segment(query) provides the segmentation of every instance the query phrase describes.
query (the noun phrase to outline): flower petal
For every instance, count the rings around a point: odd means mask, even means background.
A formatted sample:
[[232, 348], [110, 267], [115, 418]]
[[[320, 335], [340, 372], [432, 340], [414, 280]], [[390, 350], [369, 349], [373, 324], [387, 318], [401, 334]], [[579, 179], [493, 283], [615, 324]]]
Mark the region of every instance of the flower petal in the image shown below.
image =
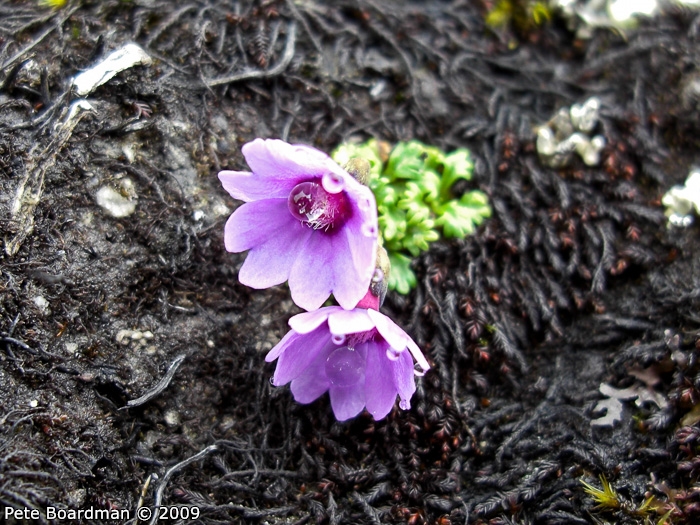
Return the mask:
[[295, 144], [289, 144], [281, 140], [271, 139], [264, 140], [259, 138], [242, 146], [242, 152], [250, 168], [255, 174], [273, 179], [294, 181], [293, 186], [302, 181], [307, 181], [314, 178], [320, 177], [329, 172], [347, 174], [326, 154], [314, 148], [305, 145]]
[[288, 209], [286, 200], [280, 199], [266, 199], [244, 204], [235, 210], [226, 223], [224, 239], [227, 252], [243, 252], [263, 243], [273, 236], [277, 236], [280, 232], [289, 230], [300, 231], [303, 227], [291, 214]]
[[288, 344], [285, 350], [280, 354], [276, 369], [273, 378], [273, 384], [276, 386], [281, 386], [300, 376], [304, 370], [317, 360], [327, 345], [332, 345], [327, 327], [321, 326], [314, 331], [308, 334], [299, 334], [299, 338], [293, 338]]
[[368, 308], [367, 313], [374, 323], [381, 336], [383, 337], [392, 348], [398, 351], [402, 351], [406, 349], [407, 343], [410, 338], [401, 328], [385, 315], [377, 311]]
[[311, 403], [319, 397], [329, 389], [330, 383], [325, 372], [325, 365], [328, 355], [334, 350], [334, 346], [327, 346], [311, 364], [296, 379], [292, 380], [290, 387], [295, 400], [300, 403], [304, 404]]
[[[336, 255], [331, 262], [333, 277], [333, 294], [338, 303], [345, 309], [350, 310], [354, 308], [365, 295], [369, 287], [374, 269], [374, 256], [376, 256], [376, 240], [368, 239], [357, 239], [355, 231], [346, 227], [332, 236], [333, 251]], [[361, 254], [370, 252], [375, 255], [371, 257], [365, 257]]]
[[333, 294], [340, 305], [346, 309], [353, 309], [366, 293], [375, 269], [378, 233], [376, 203], [372, 191], [352, 179], [346, 189], [353, 211], [352, 215], [344, 225], [342, 230], [333, 235], [332, 239], [334, 250], [337, 255], [333, 260], [334, 283]]
[[344, 421], [354, 417], [360, 413], [365, 405], [364, 381], [360, 381], [358, 384], [347, 387], [342, 387], [330, 385], [329, 390], [331, 405], [337, 421]]
[[294, 331], [288, 331], [278, 344], [269, 351], [265, 358], [265, 362], [271, 362], [278, 358], [287, 348], [291, 344], [295, 344], [296, 340], [301, 336]]
[[244, 263], [239, 272], [239, 279], [241, 283], [256, 289], [262, 289], [282, 283], [288, 279], [290, 270], [299, 254], [298, 247], [305, 244], [311, 233], [309, 229], [293, 223], [289, 228], [279, 230], [262, 244], [251, 248]]
[[330, 314], [328, 318], [328, 324], [331, 334], [336, 335], [341, 335], [359, 333], [368, 331], [374, 329], [375, 325], [371, 318], [367, 315], [367, 311], [362, 309], [346, 310], [340, 308]]
[[408, 334], [390, 319], [384, 315], [377, 311], [370, 309], [366, 311], [374, 323], [379, 333], [389, 344], [394, 349], [401, 352], [407, 348], [421, 368], [425, 371], [431, 367], [417, 345]]
[[332, 246], [328, 241], [328, 236], [320, 232], [307, 228], [310, 234], [306, 243], [298, 246], [296, 259], [291, 267], [289, 275], [289, 286], [294, 303], [307, 310], [316, 310], [327, 300], [331, 293], [333, 286], [332, 262], [335, 255]]
[[411, 357], [408, 353], [404, 352], [400, 356], [397, 361], [393, 363], [393, 382], [400, 398], [400, 408], [406, 410], [410, 408], [410, 400], [416, 390], [414, 369]]
[[317, 328], [327, 320], [330, 313], [340, 308], [336, 306], [328, 306], [319, 309], [298, 314], [289, 319], [288, 325], [296, 332], [303, 334], [309, 333]]
[[415, 342], [409, 337], [407, 344], [409, 350], [420, 367], [425, 371], [429, 370], [430, 366], [427, 360]]
[[286, 201], [287, 197], [294, 186], [298, 183], [297, 179], [277, 177], [272, 174], [262, 176], [256, 173], [233, 171], [222, 171], [217, 175], [224, 189], [234, 198], [248, 202], [272, 198], [282, 198]]
[[396, 400], [397, 388], [393, 373], [396, 363], [388, 359], [383, 345], [374, 342], [364, 343], [367, 348], [367, 352], [365, 376], [365, 393], [367, 410], [371, 413], [375, 420], [379, 420], [385, 417], [391, 410]]

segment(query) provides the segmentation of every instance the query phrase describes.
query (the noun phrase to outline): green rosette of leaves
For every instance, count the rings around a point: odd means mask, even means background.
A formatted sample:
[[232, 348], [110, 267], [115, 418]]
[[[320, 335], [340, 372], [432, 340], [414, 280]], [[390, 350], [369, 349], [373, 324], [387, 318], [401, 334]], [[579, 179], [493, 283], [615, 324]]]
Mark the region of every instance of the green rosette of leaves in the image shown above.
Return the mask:
[[429, 146], [417, 141], [400, 142], [387, 154], [388, 147], [374, 139], [358, 144], [342, 143], [331, 155], [342, 167], [352, 158], [361, 157], [370, 162], [370, 186], [376, 197], [382, 239], [391, 263], [388, 287], [406, 295], [416, 284], [416, 277], [410, 266], [412, 258], [429, 249], [429, 244], [441, 238], [461, 238], [473, 233], [478, 225], [491, 215], [491, 208], [486, 195], [478, 190], [469, 191], [459, 196], [454, 195], [452, 189], [455, 182], [461, 179], [470, 180], [473, 172], [473, 163], [468, 149], [458, 149], [448, 154], [435, 147]]

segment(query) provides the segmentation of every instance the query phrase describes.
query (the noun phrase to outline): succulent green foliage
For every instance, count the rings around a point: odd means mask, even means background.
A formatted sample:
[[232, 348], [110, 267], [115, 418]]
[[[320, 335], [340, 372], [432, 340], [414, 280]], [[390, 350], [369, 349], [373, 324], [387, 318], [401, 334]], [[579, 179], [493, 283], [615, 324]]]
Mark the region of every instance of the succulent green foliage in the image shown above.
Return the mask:
[[406, 295], [416, 284], [416, 277], [410, 267], [411, 259], [429, 248], [429, 244], [441, 238], [460, 238], [473, 233], [478, 225], [492, 213], [486, 195], [479, 190], [468, 191], [457, 199], [452, 191], [453, 184], [461, 179], [471, 180], [473, 164], [469, 150], [460, 149], [448, 154], [437, 148], [414, 141], [398, 143], [389, 154], [382, 155], [384, 144], [372, 139], [364, 143], [358, 144], [343, 143], [333, 152], [332, 157], [342, 166], [352, 158], [359, 157], [367, 159], [371, 166], [371, 177], [370, 186], [376, 196], [379, 218], [379, 223], [384, 245], [389, 255], [391, 265], [389, 288]]

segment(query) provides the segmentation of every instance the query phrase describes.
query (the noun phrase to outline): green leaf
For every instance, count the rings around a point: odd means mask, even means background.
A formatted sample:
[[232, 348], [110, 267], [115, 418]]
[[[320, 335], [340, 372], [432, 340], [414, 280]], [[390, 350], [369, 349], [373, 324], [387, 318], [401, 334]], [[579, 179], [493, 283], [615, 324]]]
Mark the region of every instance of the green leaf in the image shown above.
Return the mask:
[[404, 237], [406, 229], [406, 217], [404, 212], [392, 206], [382, 206], [378, 206], [378, 223], [383, 237], [387, 242], [395, 239], [400, 239]]
[[[403, 247], [415, 257], [419, 255], [420, 253], [429, 249], [429, 243], [436, 241], [440, 237], [438, 232], [430, 228], [425, 227], [427, 224], [420, 224], [416, 227], [413, 227], [408, 229], [405, 236], [402, 240]], [[432, 225], [433, 221], [431, 219], [430, 224]]]
[[388, 287], [393, 290], [405, 295], [409, 293], [411, 289], [416, 286], [417, 282], [416, 276], [410, 267], [411, 259], [401, 254], [395, 253], [389, 253], [389, 257], [391, 264], [391, 269], [389, 277]]
[[482, 223], [485, 218], [490, 217], [491, 213], [491, 209], [489, 205], [487, 196], [482, 192], [477, 190], [463, 194], [459, 201], [451, 201], [439, 208], [439, 217], [435, 220], [436, 225], [442, 227], [443, 233], [446, 238], [460, 238], [472, 234], [477, 226]]
[[409, 180], [404, 186], [403, 190], [400, 195], [400, 197], [396, 203], [397, 208], [408, 211], [420, 207], [425, 207], [422, 197], [423, 191], [419, 185], [415, 182]]
[[416, 227], [422, 230], [428, 230], [434, 227], [434, 222], [431, 217], [431, 213], [428, 207], [422, 206], [415, 206], [406, 211], [405, 218], [408, 226]]
[[420, 177], [424, 169], [425, 164], [423, 156], [424, 148], [421, 144], [416, 141], [398, 143], [392, 151], [388, 160], [386, 170], [386, 174], [392, 181], [396, 179], [415, 180]]
[[441, 179], [441, 183], [439, 191], [441, 197], [444, 202], [451, 198], [450, 189], [455, 182], [460, 179], [471, 180], [474, 166], [470, 153], [467, 149], [461, 148], [445, 156], [444, 170]]
[[391, 206], [395, 205], [399, 197], [399, 193], [396, 188], [387, 177], [382, 176], [373, 180], [370, 186], [375, 196], [376, 201], [378, 205], [386, 205]]

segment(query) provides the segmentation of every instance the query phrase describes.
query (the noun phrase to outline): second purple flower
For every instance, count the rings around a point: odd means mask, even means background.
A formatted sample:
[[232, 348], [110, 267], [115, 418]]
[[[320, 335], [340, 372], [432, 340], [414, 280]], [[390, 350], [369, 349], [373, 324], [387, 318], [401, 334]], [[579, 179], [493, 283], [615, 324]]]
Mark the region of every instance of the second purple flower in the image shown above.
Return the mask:
[[218, 176], [223, 186], [233, 197], [247, 202], [233, 212], [225, 227], [225, 246], [229, 252], [250, 251], [239, 273], [240, 282], [257, 290], [289, 281], [292, 298], [297, 305], [307, 310], [314, 310], [320, 307], [332, 293], [343, 308], [352, 309], [365, 295], [374, 272], [378, 233], [376, 203], [371, 190], [358, 182], [324, 153], [308, 146], [289, 144], [279, 140], [257, 139], [244, 145], [242, 151], [252, 172], [221, 171]]
[[399, 395], [401, 409], [410, 409], [410, 400], [416, 389], [414, 375], [414, 359], [423, 371], [429, 370], [429, 364], [414, 341], [390, 319], [372, 308], [345, 310], [335, 305], [296, 315], [288, 321], [292, 330], [265, 356], [268, 362], [278, 360], [272, 383], [278, 387], [291, 382], [291, 392], [298, 403], [310, 403], [328, 390], [334, 415], [340, 422], [354, 417], [366, 407], [375, 420], [383, 419], [390, 411]]

